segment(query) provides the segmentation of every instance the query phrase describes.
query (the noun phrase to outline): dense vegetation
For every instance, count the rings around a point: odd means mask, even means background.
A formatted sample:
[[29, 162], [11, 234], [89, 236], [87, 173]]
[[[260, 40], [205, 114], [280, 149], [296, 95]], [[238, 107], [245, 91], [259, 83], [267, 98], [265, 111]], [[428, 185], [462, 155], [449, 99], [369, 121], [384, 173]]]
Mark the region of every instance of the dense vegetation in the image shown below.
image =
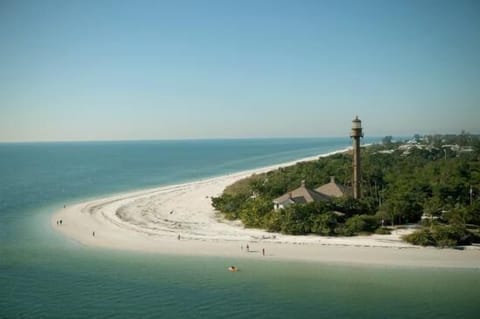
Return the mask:
[[389, 233], [389, 226], [421, 222], [425, 227], [405, 238], [409, 242], [421, 245], [452, 246], [460, 244], [469, 244], [478, 239], [478, 227], [480, 218], [480, 138], [463, 132], [459, 135], [415, 137], [418, 143], [406, 150], [388, 136], [383, 139], [383, 143], [362, 149], [362, 199], [356, 200], [350, 197], [335, 199], [330, 202], [320, 202], [292, 205], [277, 211], [273, 210], [273, 199], [299, 186], [302, 180], [306, 181], [306, 186], [313, 189], [329, 181], [329, 176], [335, 176], [337, 181], [346, 185], [351, 185], [351, 155], [346, 153], [303, 163], [262, 174], [254, 175], [229, 186], [220, 197], [211, 199], [214, 207], [229, 219], [240, 219], [246, 227], [256, 227], [287, 234], [352, 235], [363, 233]]

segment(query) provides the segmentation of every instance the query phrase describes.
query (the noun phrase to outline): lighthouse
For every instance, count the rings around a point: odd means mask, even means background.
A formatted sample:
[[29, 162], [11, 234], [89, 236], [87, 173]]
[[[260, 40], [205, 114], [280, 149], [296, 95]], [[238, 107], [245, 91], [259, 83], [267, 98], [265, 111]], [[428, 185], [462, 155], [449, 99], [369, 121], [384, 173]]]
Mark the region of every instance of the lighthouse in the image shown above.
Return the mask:
[[357, 116], [352, 122], [352, 130], [350, 136], [353, 140], [353, 179], [352, 183], [353, 193], [353, 198], [357, 199], [361, 198], [361, 192], [360, 185], [361, 181], [360, 146], [360, 139], [363, 135], [361, 124], [361, 120]]

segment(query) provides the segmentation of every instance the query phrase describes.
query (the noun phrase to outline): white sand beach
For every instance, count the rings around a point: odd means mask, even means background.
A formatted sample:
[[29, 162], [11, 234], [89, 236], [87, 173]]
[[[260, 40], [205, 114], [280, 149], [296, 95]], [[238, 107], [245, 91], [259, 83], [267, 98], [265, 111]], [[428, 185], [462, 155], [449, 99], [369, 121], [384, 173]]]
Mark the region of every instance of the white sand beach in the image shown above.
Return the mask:
[[[391, 235], [379, 235], [348, 237], [294, 236], [271, 233], [261, 230], [244, 228], [241, 223], [224, 220], [211, 206], [211, 197], [220, 195], [225, 187], [242, 178], [300, 162], [319, 158], [315, 156], [293, 162], [182, 184], [116, 195], [101, 199], [70, 205], [54, 213], [51, 218], [52, 227], [68, 237], [85, 245], [114, 249], [131, 250], [169, 254], [256, 258], [266, 260], [293, 260], [332, 263], [340, 263], [436, 267], [480, 268], [480, 249], [476, 247], [469, 247], [463, 250], [427, 248], [413, 246], [402, 241], [400, 236], [412, 230], [404, 229], [395, 230]], [[56, 224], [62, 219], [62, 225]], [[264, 248], [265, 256], [261, 253]]]

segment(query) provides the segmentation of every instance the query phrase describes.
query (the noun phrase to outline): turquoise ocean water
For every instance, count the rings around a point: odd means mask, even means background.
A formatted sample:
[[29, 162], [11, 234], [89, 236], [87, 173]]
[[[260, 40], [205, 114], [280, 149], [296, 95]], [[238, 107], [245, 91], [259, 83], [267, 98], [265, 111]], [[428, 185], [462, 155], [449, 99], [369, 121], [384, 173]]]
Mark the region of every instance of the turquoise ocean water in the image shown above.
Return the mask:
[[[314, 139], [203, 140], [193, 141], [162, 141], [0, 144], [0, 318], [305, 318], [477, 318], [480, 311], [480, 272], [476, 270], [442, 269], [422, 269], [395, 267], [374, 267], [225, 259], [219, 258], [182, 257], [106, 250], [82, 246], [63, 237], [50, 228], [49, 219], [52, 213], [66, 204], [120, 192], [195, 180], [287, 161], [341, 149], [350, 145], [350, 140], [342, 138], [320, 138]], [[230, 264], [237, 264], [243, 271], [231, 274], [224, 269]]]

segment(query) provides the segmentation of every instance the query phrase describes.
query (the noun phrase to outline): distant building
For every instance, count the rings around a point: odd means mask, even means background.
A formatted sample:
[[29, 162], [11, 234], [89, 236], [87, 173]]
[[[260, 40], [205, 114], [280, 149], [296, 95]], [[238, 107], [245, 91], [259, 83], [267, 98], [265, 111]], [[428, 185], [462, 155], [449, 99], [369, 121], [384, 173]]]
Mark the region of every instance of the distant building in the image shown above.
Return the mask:
[[287, 207], [293, 204], [304, 204], [314, 202], [328, 202], [333, 198], [337, 198], [351, 195], [351, 189], [345, 186], [341, 185], [336, 182], [334, 177], [332, 175], [330, 182], [321, 186], [314, 190], [310, 189], [305, 186], [305, 181], [302, 181], [300, 187], [289, 192], [273, 200], [274, 208], [276, 210], [282, 209]]
[[381, 150], [376, 153], [383, 154], [392, 154], [396, 151], [392, 149], [390, 150]]
[[332, 176], [330, 178], [330, 182], [319, 187], [315, 189], [316, 192], [325, 195], [329, 197], [333, 197], [337, 198], [346, 196], [350, 196], [352, 192], [350, 188], [340, 184], [336, 182], [335, 178], [336, 177]]
[[472, 152], [474, 151], [472, 147], [470, 146], [466, 146], [468, 147], [462, 147], [459, 152], [462, 153], [467, 153]]
[[330, 199], [327, 195], [321, 194], [315, 191], [310, 189], [305, 186], [305, 181], [303, 180], [300, 187], [289, 192], [273, 200], [275, 210], [282, 209], [287, 207], [293, 204], [304, 204], [314, 202], [322, 202], [320, 201], [326, 202], [330, 200]]

